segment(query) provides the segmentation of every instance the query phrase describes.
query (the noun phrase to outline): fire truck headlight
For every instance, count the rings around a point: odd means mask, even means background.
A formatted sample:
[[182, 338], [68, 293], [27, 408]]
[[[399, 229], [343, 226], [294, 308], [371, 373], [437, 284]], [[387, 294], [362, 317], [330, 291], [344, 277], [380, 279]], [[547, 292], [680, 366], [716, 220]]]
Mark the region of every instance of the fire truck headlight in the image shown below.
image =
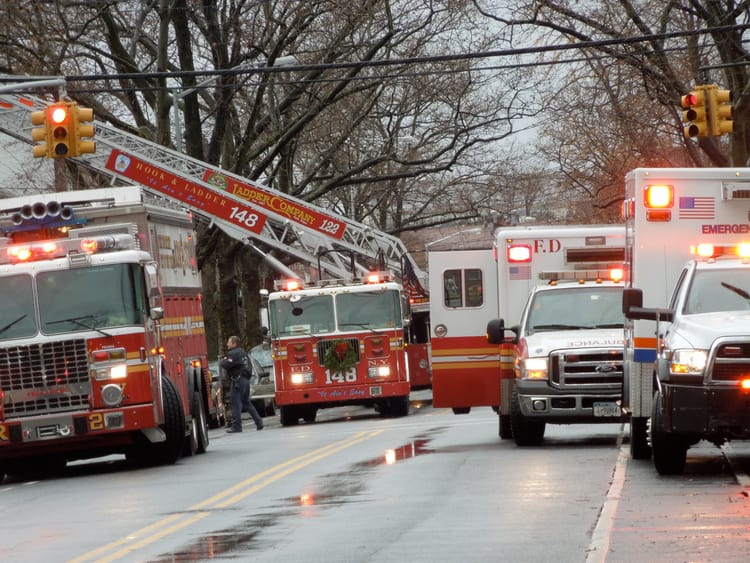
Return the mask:
[[673, 352], [670, 364], [670, 370], [671, 374], [680, 375], [702, 375], [706, 366], [708, 353], [706, 350], [686, 349], [678, 349]]
[[313, 372], [292, 372], [290, 376], [291, 382], [296, 385], [308, 383], [313, 383]]
[[373, 366], [368, 368], [368, 377], [372, 378], [385, 377], [389, 377], [391, 374], [391, 369], [389, 365], [384, 365], [380, 366]]
[[107, 384], [102, 388], [101, 393], [103, 402], [109, 407], [113, 407], [118, 405], [122, 402], [123, 398], [123, 393], [122, 389], [119, 385], [115, 384]]
[[126, 364], [116, 364], [111, 366], [101, 367], [97, 367], [95, 371], [95, 379], [98, 380], [123, 379], [127, 376], [127, 368]]
[[547, 358], [535, 357], [537, 358], [526, 358], [521, 361], [521, 379], [531, 379], [540, 380], [547, 379], [548, 367]]

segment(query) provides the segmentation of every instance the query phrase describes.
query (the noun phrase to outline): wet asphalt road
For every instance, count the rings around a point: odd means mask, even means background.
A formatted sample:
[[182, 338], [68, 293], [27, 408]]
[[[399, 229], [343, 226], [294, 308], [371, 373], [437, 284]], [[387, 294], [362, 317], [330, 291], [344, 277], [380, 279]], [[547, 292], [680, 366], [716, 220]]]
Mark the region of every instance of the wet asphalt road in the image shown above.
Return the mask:
[[117, 456], [69, 466], [63, 476], [37, 481], [7, 482], [0, 485], [0, 504], [6, 517], [0, 540], [2, 560], [29, 563], [59, 561], [277, 561], [281, 562], [508, 561], [561, 562], [698, 561], [747, 561], [750, 521], [747, 470], [750, 446], [736, 443], [725, 453], [707, 444], [690, 451], [685, 476], [659, 477], [649, 462], [627, 459], [627, 438], [619, 424], [549, 427], [542, 447], [520, 448], [497, 437], [497, 417], [487, 408], [462, 417], [430, 406], [428, 390], [413, 394], [411, 415], [400, 419], [383, 419], [367, 408], [320, 410], [317, 423], [282, 429], [276, 417], [266, 418], [266, 429], [257, 433], [249, 420], [242, 435], [213, 430], [208, 453], [169, 466], [132, 471]]

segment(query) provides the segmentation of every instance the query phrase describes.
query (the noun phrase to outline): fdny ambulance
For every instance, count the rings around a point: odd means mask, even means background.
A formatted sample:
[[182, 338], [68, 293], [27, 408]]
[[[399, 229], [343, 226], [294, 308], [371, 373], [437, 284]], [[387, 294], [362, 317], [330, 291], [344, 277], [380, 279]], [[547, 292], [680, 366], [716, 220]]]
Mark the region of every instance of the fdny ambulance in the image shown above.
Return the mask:
[[472, 250], [430, 250], [428, 257], [430, 277], [430, 313], [432, 329], [433, 406], [451, 408], [455, 414], [467, 414], [472, 407], [490, 406], [500, 413], [499, 436], [510, 438], [510, 399], [514, 373], [514, 348], [511, 342], [499, 345], [488, 343], [486, 329], [489, 322], [501, 318], [510, 325], [518, 325], [525, 305], [533, 287], [550, 282], [544, 278], [546, 272], [607, 269], [613, 264], [622, 265], [624, 250], [624, 227], [616, 225], [569, 226], [565, 225], [503, 227], [495, 231], [492, 248]]
[[719, 445], [732, 439], [750, 439], [750, 242], [750, 168], [675, 169], [635, 169], [627, 175], [625, 207], [629, 278], [622, 302], [626, 318], [625, 347], [626, 405], [631, 415], [631, 455], [635, 458], [652, 458], [659, 474], [682, 473], [688, 448], [703, 439]]

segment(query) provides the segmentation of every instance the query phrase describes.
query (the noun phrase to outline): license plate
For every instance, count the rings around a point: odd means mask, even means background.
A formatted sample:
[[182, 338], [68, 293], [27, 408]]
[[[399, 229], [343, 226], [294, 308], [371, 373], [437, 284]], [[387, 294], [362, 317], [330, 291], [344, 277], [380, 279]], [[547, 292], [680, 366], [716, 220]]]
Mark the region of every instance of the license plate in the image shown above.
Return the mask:
[[370, 394], [370, 396], [381, 396], [382, 394], [382, 387], [380, 386], [372, 386], [369, 388]]
[[617, 403], [603, 402], [593, 402], [593, 412], [594, 416], [599, 417], [618, 417], [621, 415], [621, 411], [620, 407]]

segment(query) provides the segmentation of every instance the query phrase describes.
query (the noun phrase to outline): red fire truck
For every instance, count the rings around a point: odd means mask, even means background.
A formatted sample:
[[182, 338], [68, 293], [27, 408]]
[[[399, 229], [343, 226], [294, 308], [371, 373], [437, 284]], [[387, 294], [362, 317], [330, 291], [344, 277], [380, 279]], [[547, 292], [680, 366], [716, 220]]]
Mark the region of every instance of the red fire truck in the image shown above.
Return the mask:
[[196, 264], [192, 221], [186, 211], [137, 187], [118, 187], [0, 200], [0, 291], [4, 302], [0, 312], [0, 478], [7, 473], [22, 473], [40, 466], [61, 468], [70, 460], [121, 452], [136, 463], [173, 463], [182, 454], [204, 453], [208, 445], [207, 417], [214, 406], [211, 400], [201, 301], [201, 280]]
[[[426, 283], [426, 276], [409, 257], [406, 248], [398, 238], [294, 198], [121, 130], [106, 123], [95, 122], [96, 152], [72, 159], [105, 176], [111, 176], [113, 184], [120, 182], [140, 184], [143, 193], [172, 202], [192, 214], [193, 219], [203, 221], [246, 244], [283, 276], [297, 275], [271, 253], [276, 250], [300, 263], [308, 265], [318, 278], [323, 274], [345, 278], [352, 270], [345, 257], [354, 253], [372, 262], [383, 263], [389, 270], [400, 273], [406, 294], [422, 299], [423, 311], [409, 320], [402, 345], [408, 346], [408, 356], [415, 382], [430, 384], [429, 341], [429, 314], [426, 303], [427, 295], [420, 280]], [[28, 95], [0, 94], [0, 131], [18, 139], [34, 140], [27, 133], [31, 113], [50, 107], [50, 102]], [[357, 263], [357, 272], [367, 270]], [[416, 377], [419, 369], [425, 376]]]
[[276, 399], [282, 426], [297, 425], [300, 419], [313, 423], [318, 409], [347, 405], [372, 405], [382, 414], [388, 416], [406, 416], [409, 411], [410, 382], [405, 347], [404, 318], [404, 293], [400, 285], [381, 272], [373, 272], [364, 279], [325, 281], [304, 288], [298, 280], [290, 280], [268, 296], [268, 308], [275, 367]]

